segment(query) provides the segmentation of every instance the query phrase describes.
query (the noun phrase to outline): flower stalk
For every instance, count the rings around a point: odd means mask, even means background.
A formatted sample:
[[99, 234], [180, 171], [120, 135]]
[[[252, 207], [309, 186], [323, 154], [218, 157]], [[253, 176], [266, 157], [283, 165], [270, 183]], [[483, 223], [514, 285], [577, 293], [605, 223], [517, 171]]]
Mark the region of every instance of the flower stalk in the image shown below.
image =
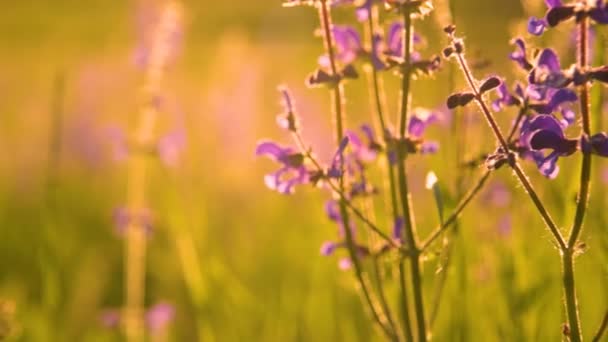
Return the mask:
[[[366, 303], [375, 321], [389, 338], [393, 340], [396, 338], [395, 332], [388, 326], [384, 323], [376, 308], [370, 291], [364, 277], [362, 267], [349, 225], [349, 214], [347, 208], [347, 202], [344, 196], [339, 196], [338, 203], [344, 229], [347, 247], [357, 280], [362, 291]], [[337, 78], [338, 72], [333, 44], [332, 25], [330, 11], [330, 3], [326, 0], [320, 0], [318, 5], [320, 22], [322, 26], [325, 49], [329, 60], [331, 76]], [[344, 90], [342, 82], [337, 81], [330, 89], [334, 122], [335, 126], [335, 138], [338, 146], [344, 137]], [[344, 193], [344, 176], [339, 179], [338, 189], [340, 193]]]
[[[405, 164], [407, 157], [405, 150], [401, 148], [397, 148], [397, 174], [401, 206], [405, 222], [404, 235], [407, 247], [411, 251], [410, 258], [410, 271], [414, 301], [414, 305], [416, 316], [418, 341], [427, 341], [424, 307], [422, 289], [422, 283], [420, 267], [420, 251], [417, 244], [415, 221], [411, 201], [411, 197], [409, 192], [406, 168]], [[402, 141], [406, 138], [406, 130], [410, 106], [411, 60], [411, 47], [413, 32], [411, 10], [408, 0], [402, 7], [403, 15], [403, 54], [404, 58], [401, 72], [402, 76], [400, 113], [399, 136]]]
[[[137, 149], [130, 154], [128, 165], [127, 182], [127, 202], [130, 218], [126, 231], [125, 248], [125, 295], [124, 320], [123, 327], [126, 340], [136, 342], [145, 340], [144, 317], [144, 308], [146, 257], [146, 227], [138, 217], [146, 209], [146, 193], [148, 156]], [[150, 146], [154, 141], [154, 134], [158, 113], [158, 103], [162, 78], [170, 53], [172, 36], [176, 30], [181, 16], [180, 8], [176, 2], [168, 1], [164, 7], [155, 33], [146, 67], [142, 92], [143, 98], [134, 135], [135, 146]]]

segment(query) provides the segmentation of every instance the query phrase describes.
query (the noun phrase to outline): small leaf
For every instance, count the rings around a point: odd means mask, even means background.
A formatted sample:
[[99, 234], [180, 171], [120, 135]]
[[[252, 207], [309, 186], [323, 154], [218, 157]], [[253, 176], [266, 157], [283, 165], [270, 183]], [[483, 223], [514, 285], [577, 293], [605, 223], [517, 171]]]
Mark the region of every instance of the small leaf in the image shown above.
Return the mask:
[[459, 101], [459, 105], [461, 106], [465, 106], [472, 101], [475, 97], [475, 95], [474, 94], [469, 92], [470, 93], [462, 93], [460, 96]]
[[447, 105], [448, 109], [453, 109], [459, 106], [460, 101], [461, 93], [455, 93], [451, 95], [450, 95], [447, 100]]
[[341, 72], [342, 77], [346, 79], [356, 79], [360, 76], [359, 75], [355, 68], [352, 64], [348, 64], [348, 65], [344, 67], [344, 68]]
[[440, 223], [442, 226], [444, 221], [443, 208], [444, 210], [443, 200], [437, 177], [434, 172], [430, 171], [426, 177], [426, 188], [433, 191], [434, 198], [438, 213]]
[[497, 87], [501, 84], [501, 82], [499, 78], [495, 76], [489, 78], [484, 81], [480, 88], [480, 93], [482, 94], [493, 89]]

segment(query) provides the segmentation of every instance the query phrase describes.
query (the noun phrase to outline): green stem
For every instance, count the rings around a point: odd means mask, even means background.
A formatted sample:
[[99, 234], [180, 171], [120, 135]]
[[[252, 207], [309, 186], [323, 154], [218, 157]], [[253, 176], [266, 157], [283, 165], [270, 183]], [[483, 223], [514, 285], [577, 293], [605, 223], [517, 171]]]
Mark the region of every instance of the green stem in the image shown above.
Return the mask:
[[[527, 176], [515, 158], [514, 158], [509, 161], [509, 166], [513, 169], [514, 173], [530, 197], [552, 235], [562, 251], [568, 248], [566, 243], [559, 229], [544, 206], [538, 195], [529, 180]], [[479, 91], [476, 83], [473, 78], [471, 71], [462, 54], [460, 53], [457, 58], [463, 72], [470, 88], [473, 92], [475, 96], [475, 100], [480, 107], [487, 121], [500, 145], [504, 152], [510, 153], [507, 141], [503, 135], [490, 110]]]
[[[407, 156], [403, 148], [397, 148], [398, 160], [398, 183], [402, 209], [405, 221], [405, 240], [411, 253], [410, 258], [411, 265], [410, 269], [414, 300], [414, 304], [417, 321], [417, 326], [418, 340], [422, 342], [427, 340], [426, 331], [426, 326], [422, 290], [422, 283], [420, 271], [420, 251], [418, 251], [415, 225], [408, 184], [405, 163]], [[411, 63], [412, 21], [409, 3], [406, 3], [403, 7], [403, 52], [404, 58], [402, 70], [401, 108], [399, 136], [401, 140], [405, 139], [410, 101]]]
[[566, 312], [568, 316], [569, 324], [569, 336], [571, 342], [578, 342], [582, 341], [582, 338], [579, 321], [576, 295], [575, 288], [573, 254], [569, 249], [568, 251], [563, 252], [562, 256], [563, 276], [563, 283], [565, 296]]
[[592, 340], [592, 342], [599, 342], [607, 328], [608, 328], [608, 309], [605, 313], [601, 323], [599, 327]]
[[483, 188], [492, 171], [486, 170], [480, 178], [474, 187], [470, 189], [468, 193], [463, 197], [452, 214], [447, 218], [444, 223], [437, 228], [421, 245], [420, 250], [424, 251], [445, 231], [456, 222], [458, 217], [470, 202], [479, 192]]
[[[582, 340], [582, 335], [578, 310], [574, 277], [574, 264], [573, 255], [583, 224], [588, 202], [590, 186], [592, 159], [590, 153], [583, 153], [581, 167], [580, 184], [574, 222], [568, 240], [567, 250], [562, 250], [563, 258], [563, 281], [566, 309], [567, 310], [571, 341], [576, 342]], [[589, 18], [583, 18], [579, 23], [579, 29], [577, 61], [577, 65], [581, 70], [585, 70], [588, 64], [588, 39], [587, 35]], [[579, 93], [580, 109], [582, 120], [582, 134], [587, 137], [590, 136], [589, 87], [587, 83], [579, 86]]]
[[[403, 263], [400, 261], [399, 273], [400, 271], [400, 302], [402, 314], [401, 316], [403, 327], [403, 333], [406, 340], [413, 341], [409, 313], [409, 309], [406, 285], [404, 280]], [[382, 136], [386, 137], [387, 128], [383, 110], [379, 76], [377, 71], [372, 64], [371, 71], [372, 91], [376, 108], [376, 112], [380, 126]], [[393, 223], [398, 220], [399, 214], [397, 195], [395, 183], [395, 177], [394, 170], [387, 153], [386, 158], [386, 164], [388, 175]], [[373, 49], [373, 38], [375, 30], [374, 20], [377, 18], [376, 8], [374, 5], [368, 16], [367, 25], [369, 48]], [[387, 305], [384, 305], [390, 320], [390, 312]], [[380, 298], [383, 298], [382, 288], [380, 288]]]
[[[394, 339], [394, 333], [382, 321], [375, 307], [369, 290], [363, 276], [363, 272], [356, 247], [349, 224], [349, 215], [345, 198], [340, 195], [339, 206], [344, 228], [346, 242], [348, 251], [352, 262], [356, 277], [364, 296], [365, 301], [369, 308], [375, 321], [389, 338]], [[329, 9], [329, 5], [327, 0], [321, 0], [319, 6], [319, 14], [321, 23], [323, 27], [325, 48], [329, 58], [332, 76], [338, 76], [333, 45], [332, 24]], [[335, 86], [331, 88], [333, 115], [336, 127], [336, 140], [339, 145], [344, 135], [343, 122], [343, 97], [344, 90], [341, 82], [338, 82]], [[340, 193], [344, 193], [344, 177], [340, 177], [339, 186]]]

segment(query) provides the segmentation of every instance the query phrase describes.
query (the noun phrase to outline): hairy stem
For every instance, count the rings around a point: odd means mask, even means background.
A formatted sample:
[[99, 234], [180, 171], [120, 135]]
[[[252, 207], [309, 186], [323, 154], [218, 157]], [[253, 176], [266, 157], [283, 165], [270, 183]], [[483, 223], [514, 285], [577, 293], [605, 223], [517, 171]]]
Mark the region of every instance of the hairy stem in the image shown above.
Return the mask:
[[[567, 247], [566, 243], [559, 229], [545, 207], [529, 180], [527, 176], [515, 158], [510, 158], [509, 165], [533, 202], [545, 223], [561, 250], [565, 250]], [[461, 53], [456, 56], [471, 90], [475, 95], [475, 100], [478, 104], [496, 138], [504, 152], [509, 153], [509, 146], [491, 112], [477, 86], [474, 80], [469, 67]]]
[[[371, 65], [369, 73], [371, 76], [372, 91], [376, 112], [382, 136], [386, 137], [387, 127], [383, 109], [382, 97], [380, 87], [380, 78], [374, 65]], [[408, 303], [406, 285], [404, 281], [403, 269], [400, 262], [399, 273], [400, 271], [400, 301], [402, 314], [401, 315], [403, 327], [403, 332], [404, 336], [407, 341], [412, 341], [411, 325], [409, 315]], [[394, 167], [391, 163], [387, 153], [386, 155], [386, 165], [389, 184], [390, 203], [393, 223], [397, 222], [399, 214], [397, 195], [395, 181]], [[370, 51], [373, 49], [373, 42], [377, 17], [377, 7], [373, 5], [367, 19], [367, 38]], [[390, 315], [389, 305], [384, 305], [388, 315]], [[384, 297], [382, 288], [380, 288], [380, 299]]]
[[[568, 317], [570, 336], [571, 341], [576, 342], [582, 340], [582, 335], [578, 310], [574, 276], [574, 250], [582, 228], [587, 208], [590, 187], [592, 159], [590, 153], [583, 153], [581, 168], [580, 183], [577, 203], [574, 221], [568, 240], [567, 250], [562, 250], [563, 271], [563, 281], [566, 310]], [[577, 55], [577, 66], [583, 70], [587, 67], [588, 61], [588, 18], [583, 18], [578, 25], [579, 31]], [[579, 93], [580, 109], [582, 120], [582, 135], [588, 137], [590, 133], [589, 92], [589, 86], [586, 82], [579, 86]]]
[[[368, 287], [365, 281], [362, 268], [355, 243], [350, 228], [346, 199], [340, 195], [339, 204], [347, 247], [353, 266], [357, 280], [364, 296], [365, 301], [369, 308], [375, 321], [389, 338], [393, 339], [395, 335], [391, 329], [384, 324], [376, 309]], [[330, 6], [327, 0], [321, 0], [319, 4], [319, 15], [324, 34], [324, 39], [325, 49], [329, 58], [332, 76], [338, 75], [333, 44], [332, 25], [329, 7]], [[344, 90], [341, 81], [330, 89], [332, 100], [333, 115], [336, 128], [336, 141], [339, 145], [344, 135], [343, 120]], [[344, 193], [344, 177], [341, 176], [338, 187], [340, 193]]]
[[[404, 233], [408, 249], [411, 251], [410, 258], [411, 265], [410, 269], [415, 310], [417, 321], [417, 325], [418, 341], [427, 341], [423, 298], [422, 291], [422, 283], [420, 269], [420, 253], [418, 249], [415, 224], [410, 194], [408, 188], [408, 183], [405, 163], [407, 156], [403, 148], [397, 148], [398, 160], [397, 167], [398, 183], [402, 209], [405, 221], [405, 226]], [[410, 103], [411, 61], [411, 47], [413, 31], [409, 2], [403, 6], [403, 53], [404, 59], [402, 69], [402, 79], [400, 121], [399, 138], [403, 140], [406, 136], [406, 129], [408, 118]]]

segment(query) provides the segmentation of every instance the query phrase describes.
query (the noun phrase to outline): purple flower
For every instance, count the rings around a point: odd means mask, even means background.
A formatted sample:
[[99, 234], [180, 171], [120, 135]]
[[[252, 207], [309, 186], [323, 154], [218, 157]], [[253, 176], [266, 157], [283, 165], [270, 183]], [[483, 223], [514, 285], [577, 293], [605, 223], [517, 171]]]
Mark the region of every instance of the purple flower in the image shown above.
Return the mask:
[[320, 249], [320, 254], [324, 256], [329, 256], [333, 254], [335, 250], [339, 247], [341, 247], [341, 245], [342, 244], [331, 241], [327, 241], [322, 244], [322, 245]]
[[559, 58], [554, 50], [548, 48], [542, 50], [537, 59], [534, 67], [528, 76], [528, 80], [530, 84], [540, 85], [553, 88], [563, 88], [572, 82], [572, 77], [567, 75], [564, 71], [561, 70]]
[[511, 94], [508, 89], [505, 81], [503, 80], [497, 89], [498, 98], [492, 102], [491, 106], [493, 110], [497, 112], [508, 106], [518, 106], [522, 104], [522, 100], [524, 97], [524, 93], [523, 89], [519, 83], [516, 83], [515, 88], [514, 94]]
[[127, 207], [119, 207], [114, 209], [113, 214], [113, 220], [116, 231], [119, 235], [124, 236], [127, 230], [132, 223], [144, 229], [145, 233], [149, 236], [153, 231], [154, 223], [154, 219], [151, 210], [147, 208], [143, 208], [137, 213], [131, 213]]
[[[343, 248], [347, 247], [345, 240], [345, 229], [343, 220], [341, 215], [338, 201], [334, 200], [328, 200], [325, 205], [325, 211], [330, 220], [338, 224], [338, 231], [339, 241], [327, 241], [323, 243], [320, 249], [320, 254], [324, 256], [330, 256], [339, 248]], [[355, 247], [359, 256], [362, 257], [369, 255], [369, 249], [365, 246], [359, 244], [355, 241], [356, 231], [353, 220], [349, 221], [349, 227]]]
[[424, 141], [423, 136], [427, 126], [438, 121], [440, 114], [423, 108], [416, 108], [413, 112], [413, 114], [410, 118], [408, 125], [408, 135], [415, 140], [421, 141], [421, 145], [419, 147], [419, 152], [423, 154], [436, 153], [439, 146], [437, 141]]
[[165, 330], [167, 326], [173, 319], [175, 315], [175, 311], [174, 307], [170, 304], [165, 302], [161, 302], [156, 304], [147, 310], [145, 318], [147, 326], [149, 330], [152, 334], [161, 332]]
[[[358, 22], [362, 22], [367, 20], [370, 14], [372, 4], [373, 4], [374, 0], [363, 0], [360, 5], [356, 6], [355, 12]], [[332, 1], [332, 6], [343, 5], [352, 5], [356, 3], [356, 0], [336, 0]]]
[[344, 152], [349, 142], [348, 136], [342, 139], [339, 146], [332, 159], [332, 162], [327, 172], [327, 178], [340, 178], [343, 174], [343, 170], [345, 162]]
[[[146, 310], [145, 317], [146, 326], [149, 332], [153, 335], [163, 332], [169, 323], [174, 319], [175, 313], [175, 309], [171, 304], [164, 302], [160, 302]], [[123, 319], [121, 311], [117, 309], [107, 309], [102, 312], [99, 319], [102, 325], [106, 328], [118, 328], [120, 325]]]
[[[403, 23], [400, 21], [395, 21], [389, 26], [388, 33], [386, 37], [386, 45], [384, 53], [389, 57], [396, 59], [403, 59]], [[422, 43], [422, 37], [415, 32], [413, 36], [413, 41], [414, 45]], [[419, 53], [413, 50], [412, 53], [411, 60], [415, 62], [420, 60], [421, 58]]]
[[529, 71], [533, 68], [533, 66], [528, 59], [527, 54], [526, 45], [522, 38], [517, 38], [512, 41], [516, 48], [515, 52], [510, 53], [509, 58], [519, 64], [522, 69]]
[[360, 127], [366, 140], [365, 143], [354, 131], [347, 131], [346, 135], [349, 139], [350, 145], [352, 152], [352, 156], [357, 160], [363, 162], [369, 162], [375, 160], [379, 151], [382, 149], [381, 145], [376, 141], [375, 135], [371, 126], [365, 124]]
[[503, 208], [509, 205], [511, 201], [511, 194], [509, 190], [504, 183], [500, 182], [495, 182], [490, 185], [484, 197], [484, 202], [489, 204], [495, 207]]
[[256, 148], [256, 155], [261, 156], [265, 155], [271, 159], [281, 164], [281, 168], [275, 172], [264, 176], [265, 184], [271, 189], [283, 194], [292, 194], [296, 185], [309, 183], [309, 174], [304, 165], [304, 156], [289, 147], [283, 147], [271, 141], [261, 141]]
[[290, 93], [289, 89], [286, 86], [282, 85], [277, 88], [281, 94], [281, 103], [283, 107], [283, 112], [277, 116], [277, 124], [282, 128], [292, 132], [299, 132], [299, 119], [296, 114], [295, 107], [295, 103]]
[[548, 24], [545, 19], [539, 19], [533, 16], [529, 18], [529, 19], [527, 27], [528, 32], [533, 35], [540, 36], [544, 31]]
[[[532, 159], [536, 162], [538, 168], [545, 176], [552, 179], [556, 177], [559, 171], [557, 163], [559, 157], [571, 155], [577, 150], [578, 141], [574, 139], [566, 139], [563, 128], [559, 121], [550, 115], [538, 115], [533, 118], [523, 122], [521, 129], [522, 133], [519, 140], [520, 146], [524, 148], [523, 156]], [[545, 155], [541, 150], [551, 150], [549, 154]]]
[[608, 135], [603, 132], [594, 135], [589, 138], [582, 137], [581, 142], [581, 149], [586, 153], [592, 153], [604, 157], [608, 157]]
[[528, 29], [531, 34], [541, 34], [545, 27], [554, 27], [560, 23], [575, 17], [579, 20], [582, 18], [589, 17], [597, 23], [600, 24], [608, 24], [608, 5], [605, 4], [604, 0], [586, 1], [578, 1], [573, 4], [565, 5], [560, 0], [545, 0], [546, 3], [549, 8], [543, 20], [545, 26], [541, 29], [533, 24], [531, 24], [536, 18], [530, 18]]
[[[380, 35], [374, 34], [372, 41], [372, 46], [371, 51], [367, 51], [364, 46], [360, 35], [357, 30], [349, 26], [343, 25], [345, 26], [335, 25], [332, 30], [336, 46], [336, 58], [342, 63], [346, 65], [350, 64], [359, 59], [368, 59], [376, 70], [381, 70], [385, 68], [385, 66], [380, 57], [380, 47], [382, 43], [382, 38]], [[320, 58], [319, 63], [322, 67], [329, 68], [330, 64], [328, 56], [325, 55]]]
[[350, 258], [346, 257], [345, 258], [341, 258], [338, 263], [338, 266], [340, 270], [344, 271], [349, 270], [352, 266], [352, 261]]

